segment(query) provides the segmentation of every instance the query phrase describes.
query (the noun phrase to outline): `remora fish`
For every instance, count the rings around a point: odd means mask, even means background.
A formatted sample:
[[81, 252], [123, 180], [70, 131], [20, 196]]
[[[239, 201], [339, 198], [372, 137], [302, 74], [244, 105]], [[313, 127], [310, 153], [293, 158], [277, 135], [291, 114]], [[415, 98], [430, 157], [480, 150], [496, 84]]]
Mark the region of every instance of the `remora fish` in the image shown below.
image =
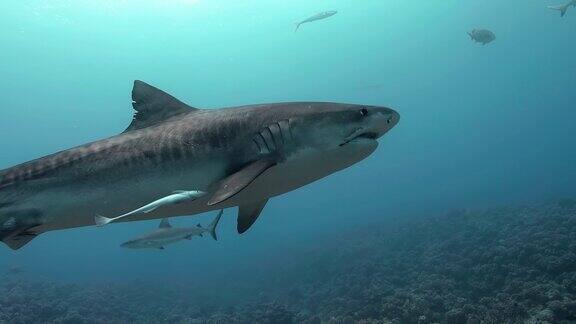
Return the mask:
[[561, 11], [560, 12], [561, 17], [564, 17], [566, 13], [570, 6], [576, 7], [576, 0], [572, 0], [567, 3], [562, 5], [550, 6], [546, 7], [549, 9]]
[[338, 12], [336, 11], [325, 11], [312, 16], [296, 24], [295, 32], [298, 31], [299, 28], [302, 24], [311, 22], [319, 20], [325, 19], [334, 15]]
[[206, 229], [199, 224], [195, 227], [183, 228], [176, 228], [172, 227], [167, 218], [163, 219], [160, 223], [159, 228], [153, 232], [121, 244], [121, 247], [136, 249], [150, 248], [163, 249], [167, 245], [172, 244], [185, 239], [189, 240], [194, 236], [203, 236], [204, 233], [210, 233], [213, 239], [217, 241], [216, 228], [224, 210], [221, 210], [216, 217]]
[[394, 110], [382, 107], [322, 102], [301, 102], [266, 104], [217, 109], [199, 109], [191, 107], [164, 92], [141, 81], [135, 81], [132, 93], [133, 105], [136, 112], [130, 126], [121, 134], [54, 154], [0, 171], [0, 239], [13, 249], [18, 249], [41, 233], [53, 230], [94, 225], [94, 214], [121, 215], [151, 202], [176, 189], [193, 188], [207, 193], [196, 200], [167, 205], [150, 212], [131, 215], [118, 221], [130, 221], [190, 215], [239, 205], [237, 224], [238, 232], [243, 233], [254, 223], [270, 197], [288, 192], [350, 166], [369, 156], [377, 148], [378, 140], [398, 123], [400, 116]]
[[201, 191], [183, 191], [179, 190], [168, 196], [164, 197], [137, 209], [119, 216], [111, 218], [104, 217], [100, 215], [95, 215], [95, 222], [98, 226], [102, 226], [122, 218], [132, 215], [140, 213], [148, 213], [155, 210], [160, 207], [171, 204], [181, 203], [185, 201], [191, 201], [200, 197], [204, 195], [205, 193]]
[[495, 34], [492, 31], [484, 29], [473, 29], [472, 31], [468, 32], [468, 34], [471, 38], [473, 40], [477, 42], [482, 43], [482, 45], [485, 45], [495, 40], [496, 38]]

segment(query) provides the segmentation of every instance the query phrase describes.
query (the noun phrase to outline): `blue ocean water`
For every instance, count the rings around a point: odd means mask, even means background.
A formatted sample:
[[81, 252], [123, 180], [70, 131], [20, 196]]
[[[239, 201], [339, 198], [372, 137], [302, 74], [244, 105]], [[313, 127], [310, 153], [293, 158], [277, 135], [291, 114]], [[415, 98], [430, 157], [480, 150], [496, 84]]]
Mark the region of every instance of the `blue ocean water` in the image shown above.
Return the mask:
[[[100, 228], [90, 227], [44, 233], [21, 250], [0, 249], [0, 267], [21, 266], [35, 278], [68, 282], [121, 282], [132, 279], [217, 281], [231, 272], [280, 258], [287, 252], [313, 244], [316, 237], [337, 237], [353, 228], [418, 214], [433, 214], [456, 208], [480, 208], [500, 205], [544, 202], [576, 194], [576, 153], [574, 149], [576, 110], [576, 42], [576, 9], [570, 9], [565, 17], [545, 7], [552, 1], [509, 1], [291, 0], [178, 0], [70, 1], [7, 0], [0, 3], [0, 169], [122, 132], [132, 118], [130, 91], [134, 79], [147, 81], [195, 107], [210, 108], [282, 101], [328, 101], [389, 106], [402, 115], [401, 123], [382, 139], [375, 154], [350, 168], [302, 188], [271, 200], [255, 226], [243, 236], [236, 234], [236, 210], [226, 210], [219, 228], [219, 242], [204, 238], [176, 244], [163, 251], [135, 251], [119, 248], [121, 242], [157, 228], [159, 221], [123, 223]], [[476, 28], [488, 28], [496, 34], [496, 41], [485, 46], [472, 42], [466, 32]], [[294, 23], [324, 10], [338, 10], [338, 15], [305, 25], [294, 33]], [[215, 212], [171, 220], [177, 226], [209, 224]]]

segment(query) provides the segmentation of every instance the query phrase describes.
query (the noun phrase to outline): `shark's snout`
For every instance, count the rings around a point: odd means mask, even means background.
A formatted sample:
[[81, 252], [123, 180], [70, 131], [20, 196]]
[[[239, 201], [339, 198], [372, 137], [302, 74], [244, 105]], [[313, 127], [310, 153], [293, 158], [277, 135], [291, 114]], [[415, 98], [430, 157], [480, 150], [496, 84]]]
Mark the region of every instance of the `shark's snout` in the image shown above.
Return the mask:
[[374, 134], [375, 138], [379, 138], [385, 134], [390, 130], [397, 125], [400, 119], [400, 114], [394, 110], [389, 108], [381, 107], [373, 107], [368, 110], [371, 112], [372, 116], [368, 123], [367, 128], [368, 133]]
[[381, 137], [394, 127], [400, 120], [400, 114], [393, 109], [382, 107], [367, 107], [361, 110], [363, 115], [364, 113], [366, 119], [361, 127], [360, 127], [346, 139], [346, 142], [356, 139], [370, 139], [375, 140]]
[[399, 123], [400, 117], [399, 113], [392, 109], [383, 107], [365, 107], [361, 110], [361, 114], [365, 116], [365, 120], [362, 124], [362, 126], [354, 130], [344, 141], [340, 146], [345, 145], [353, 141], [366, 140], [375, 140], [381, 137], [385, 134], [397, 124]]

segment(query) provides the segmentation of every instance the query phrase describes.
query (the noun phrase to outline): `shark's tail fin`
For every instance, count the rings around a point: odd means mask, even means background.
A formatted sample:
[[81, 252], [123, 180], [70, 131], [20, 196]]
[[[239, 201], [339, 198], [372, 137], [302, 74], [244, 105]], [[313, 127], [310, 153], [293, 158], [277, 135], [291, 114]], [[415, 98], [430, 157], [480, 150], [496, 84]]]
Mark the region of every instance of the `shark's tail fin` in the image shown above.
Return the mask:
[[217, 241], [217, 239], [216, 228], [218, 224], [223, 213], [223, 209], [221, 209], [215, 218], [210, 224], [208, 228], [209, 231], [213, 239]]
[[98, 214], [96, 214], [94, 218], [95, 224], [100, 227], [105, 225], [113, 221], [115, 219], [111, 218], [108, 218]]
[[302, 23], [296, 23], [295, 31], [293, 32], [297, 32], [301, 24]]
[[561, 17], [563, 17], [566, 13], [569, 6], [559, 5], [561, 6], [548, 6], [547, 8], [552, 10], [556, 10], [560, 11]]

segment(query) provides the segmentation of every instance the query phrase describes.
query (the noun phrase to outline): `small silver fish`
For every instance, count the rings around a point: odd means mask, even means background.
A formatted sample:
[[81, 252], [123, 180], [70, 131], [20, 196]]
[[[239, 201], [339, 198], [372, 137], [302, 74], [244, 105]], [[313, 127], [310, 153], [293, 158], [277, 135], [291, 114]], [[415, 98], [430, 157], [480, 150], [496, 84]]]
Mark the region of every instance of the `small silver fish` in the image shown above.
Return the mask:
[[560, 11], [561, 18], [562, 17], [564, 17], [568, 10], [570, 6], [575, 7], [576, 7], [576, 0], [572, 0], [567, 3], [561, 5], [549, 6], [547, 7], [548, 9]]
[[296, 24], [296, 27], [295, 32], [299, 29], [300, 25], [311, 22], [319, 20], [325, 19], [334, 15], [338, 12], [336, 11], [325, 11], [312, 16]]

